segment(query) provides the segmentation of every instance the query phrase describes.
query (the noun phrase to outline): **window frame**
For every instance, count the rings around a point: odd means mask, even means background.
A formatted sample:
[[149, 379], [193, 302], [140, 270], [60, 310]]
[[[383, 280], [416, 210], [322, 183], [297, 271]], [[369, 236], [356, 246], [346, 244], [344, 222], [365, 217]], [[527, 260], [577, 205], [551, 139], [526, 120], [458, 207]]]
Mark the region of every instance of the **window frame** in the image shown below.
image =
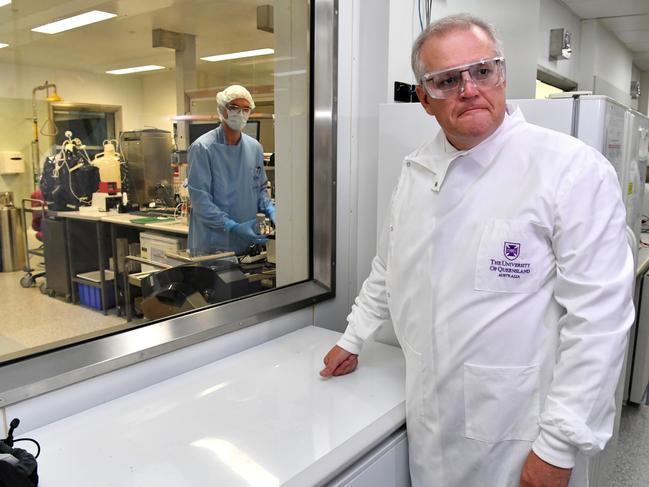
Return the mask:
[[335, 293], [336, 141], [337, 115], [337, 74], [338, 0], [310, 0], [311, 25], [310, 46], [311, 58], [310, 94], [311, 102], [309, 147], [311, 168], [310, 190], [311, 238], [311, 279], [224, 304], [181, 315], [126, 331], [49, 351], [3, 364], [0, 382], [0, 408], [148, 359], [263, 322], [333, 297]]
[[[112, 114], [114, 118], [113, 124], [115, 133], [113, 137], [109, 136], [105, 139], [110, 140], [117, 139], [122, 129], [122, 107], [118, 105], [112, 105], [69, 102], [55, 102], [50, 104], [50, 117], [56, 124], [55, 112], [84, 112]], [[56, 137], [52, 136], [50, 145], [56, 149], [57, 151], [61, 149], [61, 145], [56, 144]], [[97, 146], [87, 146], [94, 151], [103, 151], [103, 147]]]

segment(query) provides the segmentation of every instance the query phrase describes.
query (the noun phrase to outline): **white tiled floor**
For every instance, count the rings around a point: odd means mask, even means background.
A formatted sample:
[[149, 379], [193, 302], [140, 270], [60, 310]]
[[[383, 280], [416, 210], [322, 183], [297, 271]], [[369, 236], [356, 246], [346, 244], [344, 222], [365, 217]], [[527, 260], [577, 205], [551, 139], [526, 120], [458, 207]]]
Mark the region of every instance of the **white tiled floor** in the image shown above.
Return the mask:
[[15, 272], [0, 273], [0, 297], [2, 304], [0, 308], [0, 361], [2, 356], [26, 349], [69, 340], [75, 337], [96, 333], [114, 327], [122, 327], [125, 323], [125, 319], [114, 314], [105, 316], [101, 312], [79, 305], [70, 304], [61, 299], [43, 295], [36, 286], [29, 288], [20, 287], [20, 278], [26, 274], [21, 271]]
[[623, 410], [615, 469], [611, 484], [603, 487], [649, 487], [649, 406], [642, 405], [640, 406], [624, 406]]

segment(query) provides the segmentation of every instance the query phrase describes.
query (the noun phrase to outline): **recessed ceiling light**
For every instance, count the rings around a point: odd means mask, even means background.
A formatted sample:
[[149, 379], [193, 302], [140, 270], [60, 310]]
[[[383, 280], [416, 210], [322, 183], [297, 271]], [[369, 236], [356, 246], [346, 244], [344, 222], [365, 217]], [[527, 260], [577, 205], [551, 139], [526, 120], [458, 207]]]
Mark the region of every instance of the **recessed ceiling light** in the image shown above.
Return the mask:
[[4, 43], [0, 43], [0, 49], [3, 48], [5, 48], [9, 46], [9, 44]]
[[113, 74], [117, 75], [135, 73], [162, 69], [166, 69], [162, 66], [154, 65], [146, 65], [144, 66], [140, 66], [106, 71], [107, 74]]
[[212, 62], [221, 61], [242, 58], [274, 54], [274, 50], [270, 48], [261, 49], [231, 53], [211, 56], [203, 57], [199, 59]]
[[4, 6], [9, 5], [11, 4], [11, 0], [0, 0], [0, 7]]
[[116, 17], [116, 14], [95, 10], [47, 24], [31, 29], [32, 31], [49, 34], [54, 34], [94, 23]]

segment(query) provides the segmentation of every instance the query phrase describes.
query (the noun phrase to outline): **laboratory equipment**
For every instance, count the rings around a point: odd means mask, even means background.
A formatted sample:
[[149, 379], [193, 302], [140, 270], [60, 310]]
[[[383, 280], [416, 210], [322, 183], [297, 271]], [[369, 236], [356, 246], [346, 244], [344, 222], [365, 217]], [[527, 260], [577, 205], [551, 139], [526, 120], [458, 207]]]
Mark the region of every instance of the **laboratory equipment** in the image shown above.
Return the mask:
[[112, 209], [117, 209], [122, 202], [122, 196], [115, 194], [111, 194], [107, 191], [101, 191], [93, 193], [92, 198], [92, 208], [98, 211], [106, 212]]
[[82, 142], [77, 138], [72, 139], [72, 132], [66, 131], [67, 139], [58, 153], [53, 157], [48, 157], [45, 162], [40, 180], [40, 187], [47, 205], [48, 209], [58, 211], [73, 211], [78, 210], [80, 206], [90, 206], [92, 194], [98, 190], [100, 180], [99, 169], [91, 164], [89, 157]]
[[[25, 288], [29, 288], [35, 283], [37, 279], [45, 276], [45, 271], [36, 272], [31, 262], [31, 256], [44, 258], [44, 247], [42, 244], [31, 250], [29, 246], [28, 235], [27, 213], [31, 213], [31, 227], [36, 233], [36, 239], [40, 242], [44, 242], [44, 236], [42, 230], [43, 221], [45, 216], [45, 209], [43, 197], [40, 190], [35, 190], [30, 196], [32, 197], [22, 199], [22, 214], [23, 216], [22, 223], [24, 231], [23, 234], [24, 237], [23, 242], [25, 253], [25, 265], [24, 269], [26, 273], [20, 280], [20, 285]], [[44, 280], [40, 286], [41, 292], [46, 293], [46, 288]]]
[[141, 281], [143, 298], [142, 305], [144, 316], [148, 319], [157, 319], [182, 312], [256, 293], [263, 290], [261, 282], [251, 280], [242, 270], [238, 264], [222, 259], [215, 259], [207, 262], [182, 265], [152, 273]]
[[[166, 188], [167, 193], [173, 192], [172, 185], [173, 180], [172, 167], [170, 160], [172, 151], [172, 138], [170, 132], [157, 129], [146, 129], [142, 130], [123, 132], [120, 138], [120, 147], [128, 168], [129, 201], [138, 203], [142, 205], [156, 200], [159, 196], [162, 188]], [[173, 193], [170, 197], [173, 201]]]
[[92, 162], [95, 166], [99, 168], [100, 176], [100, 192], [114, 194], [120, 191], [121, 187], [121, 167], [122, 159], [120, 154], [116, 150], [117, 141], [113, 140], [103, 140], [103, 152], [97, 154]]
[[[38, 124], [36, 98], [36, 92], [45, 90], [46, 94], [46, 101], [50, 103], [63, 101], [58, 94], [55, 83], [50, 83], [46, 80], [44, 84], [33, 88], [32, 93], [32, 115], [33, 137], [31, 145], [32, 150], [33, 180], [35, 188], [38, 183], [41, 171], [40, 164], [39, 133], [45, 136], [56, 136], [58, 133], [58, 129], [51, 117], [49, 110], [46, 121], [39, 131]], [[52, 92], [50, 95], [50, 88]]]
[[5, 272], [11, 272], [22, 270], [25, 264], [23, 227], [19, 209], [13, 205], [13, 192], [5, 192], [0, 195], [0, 271]]
[[[169, 252], [176, 252], [187, 246], [187, 239], [183, 237], [169, 235], [153, 232], [141, 232], [139, 236], [140, 240], [141, 257], [159, 263], [170, 265], [175, 265], [178, 263], [165, 255]], [[153, 267], [142, 264], [142, 271], [152, 271], [157, 270]]]

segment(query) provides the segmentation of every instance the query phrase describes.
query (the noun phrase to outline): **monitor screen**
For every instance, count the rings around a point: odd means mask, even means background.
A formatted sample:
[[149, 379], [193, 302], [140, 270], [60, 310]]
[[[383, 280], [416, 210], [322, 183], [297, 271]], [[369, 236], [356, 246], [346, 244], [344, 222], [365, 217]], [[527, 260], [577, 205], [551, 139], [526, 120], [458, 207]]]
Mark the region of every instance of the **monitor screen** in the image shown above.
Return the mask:
[[[200, 136], [216, 128], [220, 125], [220, 122], [190, 122], [189, 127], [189, 144], [193, 143]], [[244, 128], [243, 132], [255, 139], [259, 141], [260, 129], [260, 120], [249, 120]]]

